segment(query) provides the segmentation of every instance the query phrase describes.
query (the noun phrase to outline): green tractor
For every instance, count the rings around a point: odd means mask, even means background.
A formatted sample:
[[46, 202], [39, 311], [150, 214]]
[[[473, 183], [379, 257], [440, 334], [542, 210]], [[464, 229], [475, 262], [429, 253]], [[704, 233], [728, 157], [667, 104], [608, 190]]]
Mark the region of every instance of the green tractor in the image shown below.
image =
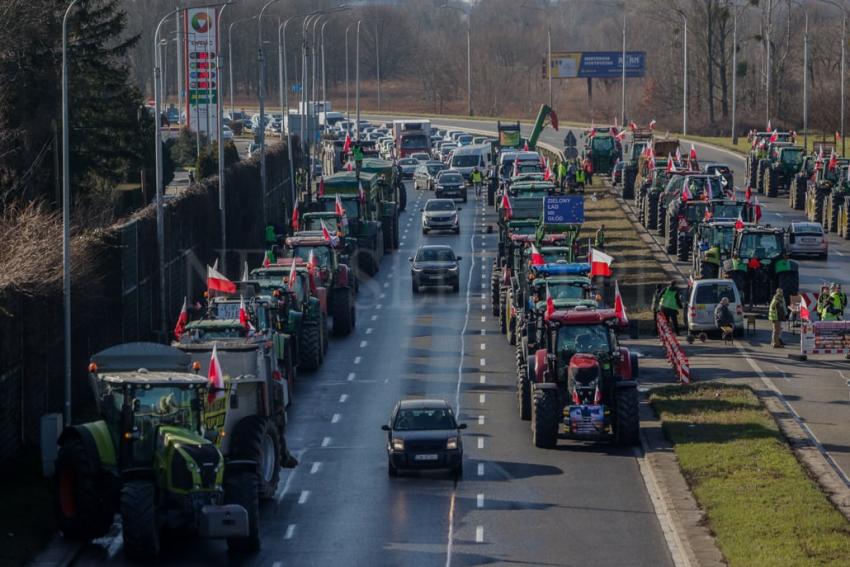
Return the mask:
[[666, 158], [662, 167], [657, 167], [649, 173], [645, 180], [642, 180], [636, 191], [636, 198], [640, 195], [640, 200], [637, 205], [638, 209], [638, 219], [648, 230], [657, 230], [659, 223], [659, 201], [670, 179], [670, 175], [666, 169]]
[[813, 179], [817, 171], [817, 154], [810, 154], [804, 156], [792, 183], [789, 193], [789, 207], [795, 210], [805, 210], [806, 206], [807, 190], [809, 181]]
[[593, 174], [604, 175], [611, 174], [616, 163], [622, 156], [622, 148], [620, 142], [609, 132], [594, 132], [594, 134], [586, 139], [585, 144], [585, 155], [591, 162]]
[[850, 160], [843, 159], [838, 162], [835, 180], [826, 196], [824, 203], [823, 222], [823, 227], [826, 232], [833, 232], [838, 233], [840, 225], [839, 220], [839, 209], [844, 203], [846, 197], [850, 196], [850, 178], [848, 178], [848, 169], [850, 169]]
[[383, 181], [381, 186], [382, 192], [382, 198], [386, 206], [389, 203], [395, 203], [398, 212], [406, 211], [407, 197], [403, 181], [398, 169], [392, 161], [375, 158], [364, 158], [360, 167], [360, 173], [371, 173], [378, 174]]
[[379, 186], [383, 181], [378, 179], [378, 175], [366, 173], [360, 175], [359, 180], [355, 172], [340, 172], [324, 178], [324, 193], [316, 198], [318, 211], [335, 212], [337, 195], [339, 196], [348, 219], [350, 233], [358, 239], [358, 256], [355, 260], [355, 265], [370, 275], [376, 274], [380, 267], [380, 262], [386, 250], [393, 248], [386, 246], [389, 239], [393, 245], [398, 232], [398, 215], [393, 202], [387, 209], [382, 198], [382, 190]]
[[338, 247], [341, 262], [353, 267], [350, 262], [359, 256], [358, 238], [352, 234], [350, 225], [347, 216], [343, 217], [333, 212], [307, 212], [301, 215], [302, 221], [299, 232], [306, 232], [321, 235], [324, 226], [332, 234], [336, 233], [340, 239]]
[[770, 146], [768, 162], [768, 166], [764, 172], [762, 184], [759, 188], [759, 193], [764, 194], [768, 197], [776, 197], [781, 193], [792, 192], [797, 175], [803, 165], [804, 149], [794, 145], [776, 144]]
[[796, 261], [790, 260], [786, 250], [785, 235], [782, 229], [766, 226], [759, 227], [751, 226], [736, 232], [730, 257], [722, 265], [722, 277], [733, 280], [742, 294], [745, 303], [751, 307], [755, 305], [768, 305], [777, 288], [782, 288], [787, 303], [791, 295], [795, 295], [799, 290], [799, 267]]
[[757, 189], [762, 186], [762, 175], [767, 166], [767, 159], [769, 155], [768, 146], [772, 143], [786, 143], [790, 144], [794, 142], [795, 135], [791, 132], [751, 132], [748, 138], [751, 145], [751, 149], [746, 161], [746, 168], [747, 186]]
[[639, 129], [632, 132], [632, 142], [628, 149], [624, 154], [624, 166], [622, 176], [623, 182], [622, 197], [626, 200], [634, 198], [635, 190], [635, 183], [640, 167], [641, 157], [645, 157], [647, 147], [651, 146], [652, 142], [652, 131], [648, 129], [645, 130]]
[[[844, 181], [843, 171], [850, 161], [845, 158], [837, 159], [837, 166], [831, 169], [827, 163], [822, 163], [816, 169], [814, 179], [809, 182], [807, 187], [805, 207], [807, 219], [811, 222], [817, 222], [823, 224], [825, 231], [832, 220], [837, 225], [837, 204], [834, 210], [834, 217], [826, 215], [828, 202], [832, 199], [833, 189], [842, 185]], [[842, 193], [839, 188], [838, 195]]]
[[719, 277], [722, 263], [730, 257], [735, 237], [735, 227], [736, 221], [724, 220], [710, 220], [698, 225], [694, 235], [691, 255], [693, 279], [715, 279]]
[[189, 372], [189, 355], [171, 347], [152, 343], [131, 343], [108, 348], [92, 357], [89, 376], [97, 406], [98, 420], [66, 427], [58, 440], [59, 450], [56, 465], [55, 512], [61, 532], [70, 539], [86, 541], [107, 535], [116, 513], [121, 514], [124, 549], [129, 560], [152, 560], [159, 554], [163, 532], [180, 530], [211, 538], [226, 538], [232, 550], [256, 550], [259, 546], [259, 501], [257, 463], [248, 459], [229, 460], [203, 430], [207, 400], [225, 392], [210, 389], [206, 378]]

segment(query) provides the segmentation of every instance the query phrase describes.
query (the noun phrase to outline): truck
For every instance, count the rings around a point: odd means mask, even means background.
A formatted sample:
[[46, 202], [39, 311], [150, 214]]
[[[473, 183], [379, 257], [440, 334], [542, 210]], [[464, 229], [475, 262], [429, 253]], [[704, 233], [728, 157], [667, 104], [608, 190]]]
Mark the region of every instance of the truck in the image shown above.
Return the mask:
[[393, 136], [397, 158], [406, 157], [414, 153], [430, 153], [431, 149], [431, 125], [430, 120], [418, 120], [404, 119], [404, 120], [393, 120]]

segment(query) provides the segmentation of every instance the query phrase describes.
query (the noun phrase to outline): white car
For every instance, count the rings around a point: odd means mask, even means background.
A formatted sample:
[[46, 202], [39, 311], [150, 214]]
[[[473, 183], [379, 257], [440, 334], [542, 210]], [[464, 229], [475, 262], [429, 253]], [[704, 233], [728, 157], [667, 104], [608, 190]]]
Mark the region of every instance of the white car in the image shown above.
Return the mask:
[[229, 140], [233, 140], [234, 136], [234, 134], [232, 130], [229, 126], [225, 125], [223, 126], [222, 127], [222, 139], [226, 141]]
[[729, 299], [729, 308], [733, 316], [736, 337], [742, 335], [744, 330], [742, 297], [734, 281], [727, 279], [705, 279], [695, 281], [689, 293], [686, 308], [686, 319], [688, 332], [705, 332], [717, 330], [714, 317], [714, 310], [724, 296]]

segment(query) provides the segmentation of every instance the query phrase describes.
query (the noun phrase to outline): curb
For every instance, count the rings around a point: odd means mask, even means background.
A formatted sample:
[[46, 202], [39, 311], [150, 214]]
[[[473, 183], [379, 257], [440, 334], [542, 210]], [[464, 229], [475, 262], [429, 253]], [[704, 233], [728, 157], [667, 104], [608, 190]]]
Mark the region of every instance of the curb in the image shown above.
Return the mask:
[[60, 534], [56, 533], [51, 539], [46, 548], [39, 553], [32, 561], [28, 563], [28, 567], [67, 567], [73, 564], [81, 554], [84, 548], [84, 544], [79, 542], [74, 542], [67, 540]]

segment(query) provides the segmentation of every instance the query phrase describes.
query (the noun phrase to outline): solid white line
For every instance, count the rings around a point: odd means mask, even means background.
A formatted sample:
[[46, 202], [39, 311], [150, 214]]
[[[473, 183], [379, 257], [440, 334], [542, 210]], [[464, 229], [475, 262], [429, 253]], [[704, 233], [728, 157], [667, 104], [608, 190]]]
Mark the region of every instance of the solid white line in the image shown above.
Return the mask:
[[485, 416], [483, 415], [479, 415], [478, 420], [478, 424], [480, 425], [484, 425], [485, 420]]
[[366, 333], [367, 335], [372, 334], [373, 330], [371, 327], [366, 329]]
[[477, 526], [476, 529], [475, 539], [476, 543], [482, 543], [484, 540], [484, 530], [483, 526]]
[[310, 491], [308, 490], [302, 490], [298, 500], [298, 504], [302, 504], [302, 505], [306, 503], [310, 495]]
[[483, 367], [486, 365], [486, 360], [483, 358], [481, 358], [480, 361], [480, 366]]
[[477, 476], [484, 476], [484, 464], [482, 463], [478, 463], [477, 468]]
[[486, 403], [486, 394], [483, 393], [479, 395], [479, 403], [483, 404]]
[[310, 474], [315, 474], [320, 470], [321, 466], [321, 462], [314, 462], [311, 467]]
[[486, 383], [486, 375], [482, 374], [480, 376], [480, 383], [482, 384]]
[[360, 363], [362, 359], [360, 356], [356, 356], [354, 360], [354, 364], [360, 364]]
[[332, 417], [331, 423], [333, 423], [334, 424], [339, 422], [341, 418], [341, 414], [337, 413], [335, 413]]
[[477, 508], [483, 508], [484, 506], [484, 496], [482, 493], [478, 493], [480, 494], [477, 494]]
[[[292, 538], [294, 534], [296, 525], [294, 524], [289, 524], [286, 530], [284, 537], [285, 540], [288, 540]], [[281, 566], [283, 564], [280, 562], [274, 562], [273, 567], [277, 566]]]
[[478, 449], [483, 449], [484, 447], [484, 438], [482, 437], [478, 437]]
[[339, 403], [344, 403], [346, 402], [348, 398], [348, 394], [342, 394], [339, 399]]
[[367, 342], [368, 341], [364, 340], [360, 342], [360, 348], [365, 348], [367, 346]]
[[331, 438], [329, 437], [324, 437], [321, 444], [322, 447], [326, 447], [330, 444], [331, 440]]
[[355, 378], [356, 374], [353, 372], [352, 372], [348, 374], [347, 380], [349, 381], [353, 381]]

